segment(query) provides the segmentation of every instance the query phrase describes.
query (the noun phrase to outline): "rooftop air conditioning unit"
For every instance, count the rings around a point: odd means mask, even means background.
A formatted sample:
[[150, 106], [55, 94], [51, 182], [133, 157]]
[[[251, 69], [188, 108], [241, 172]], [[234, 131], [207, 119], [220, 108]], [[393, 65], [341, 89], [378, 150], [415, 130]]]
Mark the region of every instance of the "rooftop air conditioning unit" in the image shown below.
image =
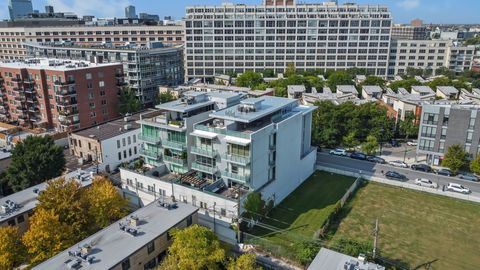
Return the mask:
[[132, 126], [131, 124], [128, 124], [124, 125], [124, 127], [125, 130], [129, 130], [133, 127]]

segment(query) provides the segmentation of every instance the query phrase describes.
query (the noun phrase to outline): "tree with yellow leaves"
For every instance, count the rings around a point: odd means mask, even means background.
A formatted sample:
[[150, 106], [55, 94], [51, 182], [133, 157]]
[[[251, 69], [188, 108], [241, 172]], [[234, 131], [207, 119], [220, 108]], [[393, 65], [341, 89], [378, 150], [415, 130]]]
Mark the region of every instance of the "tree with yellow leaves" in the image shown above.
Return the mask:
[[84, 198], [82, 186], [78, 181], [71, 180], [67, 180], [63, 178], [58, 178], [48, 182], [46, 189], [39, 194], [38, 199], [39, 202], [36, 209], [51, 210], [58, 218], [60, 223], [67, 224], [72, 228], [74, 233], [72, 237], [76, 242], [90, 235], [94, 230], [91, 225], [91, 219], [88, 212], [88, 203]]
[[67, 224], [61, 222], [58, 214], [56, 214], [54, 210], [41, 209], [37, 209], [30, 220], [30, 228], [23, 236], [22, 241], [26, 248], [30, 258], [30, 262], [34, 265], [38, 264], [71, 246], [77, 242], [73, 228]]
[[221, 246], [219, 240], [213, 232], [207, 228], [196, 225], [191, 226], [181, 230], [173, 230], [171, 234], [173, 238], [173, 243], [168, 249], [168, 255], [158, 269], [169, 270], [182, 270], [219, 269], [225, 260], [225, 251]]
[[227, 270], [262, 270], [263, 268], [259, 266], [257, 266], [256, 262], [256, 258], [255, 254], [244, 254], [240, 256], [235, 260], [231, 259], [227, 267]]
[[128, 201], [120, 195], [116, 189], [108, 179], [104, 177], [98, 177], [94, 179], [92, 186], [85, 192], [85, 198], [89, 205], [89, 213], [92, 217], [97, 227], [103, 228], [109, 225], [113, 222], [127, 215], [128, 213]]
[[12, 269], [16, 266], [23, 262], [25, 258], [24, 255], [25, 250], [23, 244], [22, 246], [20, 235], [17, 227], [9, 226], [0, 227], [0, 270], [5, 270]]

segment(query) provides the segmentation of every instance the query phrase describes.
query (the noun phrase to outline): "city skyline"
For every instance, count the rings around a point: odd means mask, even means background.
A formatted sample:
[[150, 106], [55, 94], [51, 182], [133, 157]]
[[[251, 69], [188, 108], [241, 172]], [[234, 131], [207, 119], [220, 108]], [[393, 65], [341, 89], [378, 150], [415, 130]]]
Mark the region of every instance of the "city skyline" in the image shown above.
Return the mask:
[[[33, 0], [34, 9], [43, 12], [45, 5], [53, 5], [56, 11], [73, 12], [80, 16], [87, 15], [94, 15], [98, 17], [124, 17], [124, 8], [129, 5], [135, 5], [137, 14], [142, 12], [152, 14], [157, 14], [161, 17], [166, 16], [172, 16], [179, 21], [185, 15], [185, 7], [193, 5], [218, 5], [226, 1], [218, 0], [205, 0], [201, 2], [192, 0], [178, 0], [166, 6], [158, 5], [152, 6], [150, 1], [144, 0], [104, 0], [100, 1], [92, 0]], [[458, 1], [452, 0], [357, 0], [356, 3], [361, 4], [375, 4], [386, 5], [390, 8], [395, 23], [407, 23], [411, 20], [417, 18], [423, 19], [425, 23], [465, 23], [472, 24], [480, 22], [476, 21], [475, 10], [480, 9], [480, 2], [476, 0], [462, 0], [462, 5], [458, 5]], [[8, 1], [4, 0], [0, 10], [0, 18], [8, 19]], [[261, 4], [262, 0], [233, 0], [228, 2], [251, 4]], [[324, 2], [319, 1], [310, 0], [309, 3], [313, 3]], [[340, 4], [349, 1], [339, 0]]]

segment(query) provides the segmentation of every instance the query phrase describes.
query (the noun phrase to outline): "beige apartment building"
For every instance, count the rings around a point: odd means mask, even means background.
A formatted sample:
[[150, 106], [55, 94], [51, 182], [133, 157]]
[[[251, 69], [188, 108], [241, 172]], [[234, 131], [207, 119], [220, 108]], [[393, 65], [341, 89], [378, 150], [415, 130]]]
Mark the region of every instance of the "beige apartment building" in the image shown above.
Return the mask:
[[105, 26], [90, 26], [80, 25], [37, 27], [8, 27], [0, 28], [0, 60], [13, 59], [20, 59], [26, 57], [26, 51], [23, 42], [54, 42], [71, 41], [79, 44], [110, 43], [118, 45], [129, 43], [133, 43], [145, 45], [149, 42], [162, 42], [166, 44], [177, 45], [183, 44], [184, 40], [184, 25], [180, 23], [176, 25], [166, 25], [162, 26], [158, 25], [127, 25]]

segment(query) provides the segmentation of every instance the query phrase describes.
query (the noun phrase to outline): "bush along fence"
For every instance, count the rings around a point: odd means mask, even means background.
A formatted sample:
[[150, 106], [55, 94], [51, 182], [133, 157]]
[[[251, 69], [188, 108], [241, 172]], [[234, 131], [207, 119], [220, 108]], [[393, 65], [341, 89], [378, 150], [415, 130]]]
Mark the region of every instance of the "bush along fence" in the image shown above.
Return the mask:
[[364, 180], [360, 177], [358, 177], [355, 181], [346, 192], [343, 196], [337, 203], [335, 207], [334, 211], [332, 211], [328, 217], [324, 222], [320, 228], [316, 231], [314, 236], [316, 239], [323, 238], [325, 237], [329, 229], [332, 222], [337, 219], [342, 209], [346, 203], [352, 196], [358, 188], [362, 185]]

